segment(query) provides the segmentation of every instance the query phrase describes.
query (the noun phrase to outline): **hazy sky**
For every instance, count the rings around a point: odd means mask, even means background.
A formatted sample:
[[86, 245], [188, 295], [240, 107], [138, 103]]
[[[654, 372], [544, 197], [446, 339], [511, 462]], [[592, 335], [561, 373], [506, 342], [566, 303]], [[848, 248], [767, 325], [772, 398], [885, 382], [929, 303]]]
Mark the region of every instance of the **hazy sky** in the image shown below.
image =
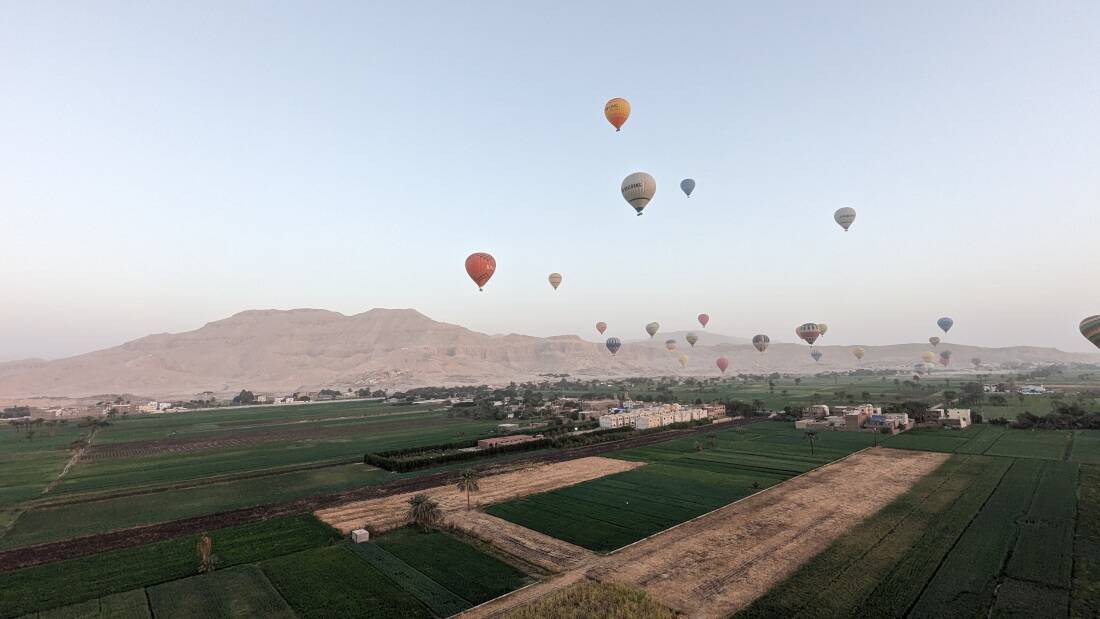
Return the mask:
[[[374, 307], [415, 307], [431, 317], [492, 333], [596, 335], [592, 324], [605, 319], [613, 335], [636, 338], [650, 319], [669, 329], [689, 328], [704, 310], [716, 332], [790, 340], [801, 321], [827, 321], [833, 344], [922, 342], [945, 313], [957, 321], [949, 340], [980, 345], [1054, 345], [1067, 350], [1094, 350], [1076, 331], [1080, 318], [1100, 312], [1100, 239], [1092, 226], [1100, 209], [1100, 2], [897, 2], [673, 3], [365, 2], [10, 2], [0, 3], [0, 359], [72, 355], [155, 332], [189, 330], [244, 309], [318, 307], [352, 314]], [[638, 218], [618, 192], [622, 177], [641, 169], [657, 178], [657, 194]], [[466, 276], [462, 261], [474, 250], [494, 253], [499, 270], [483, 294]], [[620, 134], [603, 120], [603, 103], [616, 95], [630, 99], [634, 113]], [[831, 221], [834, 209], [845, 204], [858, 209], [858, 219], [847, 235]], [[689, 200], [676, 187], [688, 175], [699, 183]], [[551, 270], [565, 274], [556, 293], [545, 280]]]

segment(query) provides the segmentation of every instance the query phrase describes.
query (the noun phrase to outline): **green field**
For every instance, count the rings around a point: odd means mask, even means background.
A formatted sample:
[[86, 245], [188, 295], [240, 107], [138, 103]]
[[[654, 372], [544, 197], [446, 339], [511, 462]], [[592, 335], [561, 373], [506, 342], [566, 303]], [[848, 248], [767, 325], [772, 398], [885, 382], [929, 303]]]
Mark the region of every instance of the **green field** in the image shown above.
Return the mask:
[[158, 619], [188, 619], [198, 617], [217, 619], [259, 617], [275, 619], [294, 619], [296, 615], [257, 566], [243, 565], [224, 570], [174, 581], [147, 589], [148, 600], [154, 617]]
[[1001, 425], [981, 424], [971, 426], [963, 430], [931, 428], [919, 428], [887, 438], [883, 445], [894, 448], [953, 453], [968, 453], [1017, 458], [1052, 460], [1070, 460], [1082, 462], [1100, 462], [1100, 430], [1013, 430]]
[[611, 551], [871, 445], [873, 437], [866, 433], [829, 432], [820, 434], [813, 455], [803, 432], [794, 429], [790, 423], [762, 422], [743, 430], [731, 428], [717, 431], [714, 445], [705, 437], [674, 440], [648, 447], [617, 452], [611, 456], [648, 462], [647, 466], [569, 487], [487, 507], [486, 512], [532, 529], [596, 551]]

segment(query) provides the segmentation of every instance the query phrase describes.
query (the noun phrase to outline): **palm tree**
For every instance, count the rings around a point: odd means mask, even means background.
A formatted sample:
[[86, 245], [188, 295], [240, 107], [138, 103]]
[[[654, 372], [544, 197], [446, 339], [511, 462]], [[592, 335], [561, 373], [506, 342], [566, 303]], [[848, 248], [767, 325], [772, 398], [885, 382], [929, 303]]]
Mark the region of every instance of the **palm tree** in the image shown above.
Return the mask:
[[479, 475], [473, 468], [467, 468], [462, 471], [459, 479], [456, 484], [456, 488], [461, 492], [465, 492], [467, 500], [467, 509], [469, 510], [471, 507], [470, 493], [479, 491]]
[[437, 502], [433, 500], [427, 495], [422, 493], [414, 496], [408, 501], [409, 507], [406, 518], [409, 522], [421, 526], [426, 532], [430, 527], [439, 523], [442, 519], [443, 515]]
[[817, 431], [805, 431], [805, 437], [810, 443], [811, 451], [811, 455], [815, 454], [814, 453], [814, 448], [817, 438]]

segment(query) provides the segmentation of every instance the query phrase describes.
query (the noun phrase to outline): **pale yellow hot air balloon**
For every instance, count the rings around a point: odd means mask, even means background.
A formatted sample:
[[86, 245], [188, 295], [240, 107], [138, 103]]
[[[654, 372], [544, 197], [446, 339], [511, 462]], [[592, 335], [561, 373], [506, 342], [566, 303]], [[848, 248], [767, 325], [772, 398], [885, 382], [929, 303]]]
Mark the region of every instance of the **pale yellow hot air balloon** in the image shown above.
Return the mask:
[[549, 275], [548, 280], [551, 286], [556, 290], [560, 285], [562, 281], [562, 274], [554, 272]]
[[677, 358], [682, 367], [686, 367], [687, 363], [688, 363], [689, 359], [688, 355], [684, 354], [680, 354]]
[[819, 337], [825, 336], [828, 330], [828, 324], [821, 322], [817, 323], [820, 332]]
[[922, 360], [926, 363], [931, 363], [935, 360], [936, 356], [933, 352], [929, 351], [925, 351], [927, 352], [922, 353]]
[[852, 350], [853, 355], [858, 359], [856, 360], [861, 360], [864, 356], [866, 351], [863, 347], [857, 347]]
[[698, 335], [692, 332], [687, 334], [685, 338], [688, 343], [693, 347], [694, 347], [696, 343], [699, 339]]

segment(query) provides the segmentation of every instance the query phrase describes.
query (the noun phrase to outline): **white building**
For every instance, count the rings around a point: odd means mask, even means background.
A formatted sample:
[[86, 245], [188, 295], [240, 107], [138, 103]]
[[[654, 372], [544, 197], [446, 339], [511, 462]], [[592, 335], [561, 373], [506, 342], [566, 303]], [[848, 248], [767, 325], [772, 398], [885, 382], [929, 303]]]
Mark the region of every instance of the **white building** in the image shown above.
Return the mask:
[[156, 413], [165, 411], [172, 407], [172, 403], [166, 402], [151, 401], [143, 405], [141, 405], [138, 410], [144, 413]]
[[708, 419], [708, 411], [702, 408], [688, 408], [682, 407], [678, 404], [666, 404], [666, 405], [637, 408], [621, 412], [614, 412], [599, 417], [600, 427], [605, 429], [627, 427], [633, 427], [639, 429], [649, 429], [679, 423]]
[[966, 428], [972, 424], [971, 413], [971, 409], [929, 409], [931, 419], [940, 423], [943, 427], [959, 429]]

